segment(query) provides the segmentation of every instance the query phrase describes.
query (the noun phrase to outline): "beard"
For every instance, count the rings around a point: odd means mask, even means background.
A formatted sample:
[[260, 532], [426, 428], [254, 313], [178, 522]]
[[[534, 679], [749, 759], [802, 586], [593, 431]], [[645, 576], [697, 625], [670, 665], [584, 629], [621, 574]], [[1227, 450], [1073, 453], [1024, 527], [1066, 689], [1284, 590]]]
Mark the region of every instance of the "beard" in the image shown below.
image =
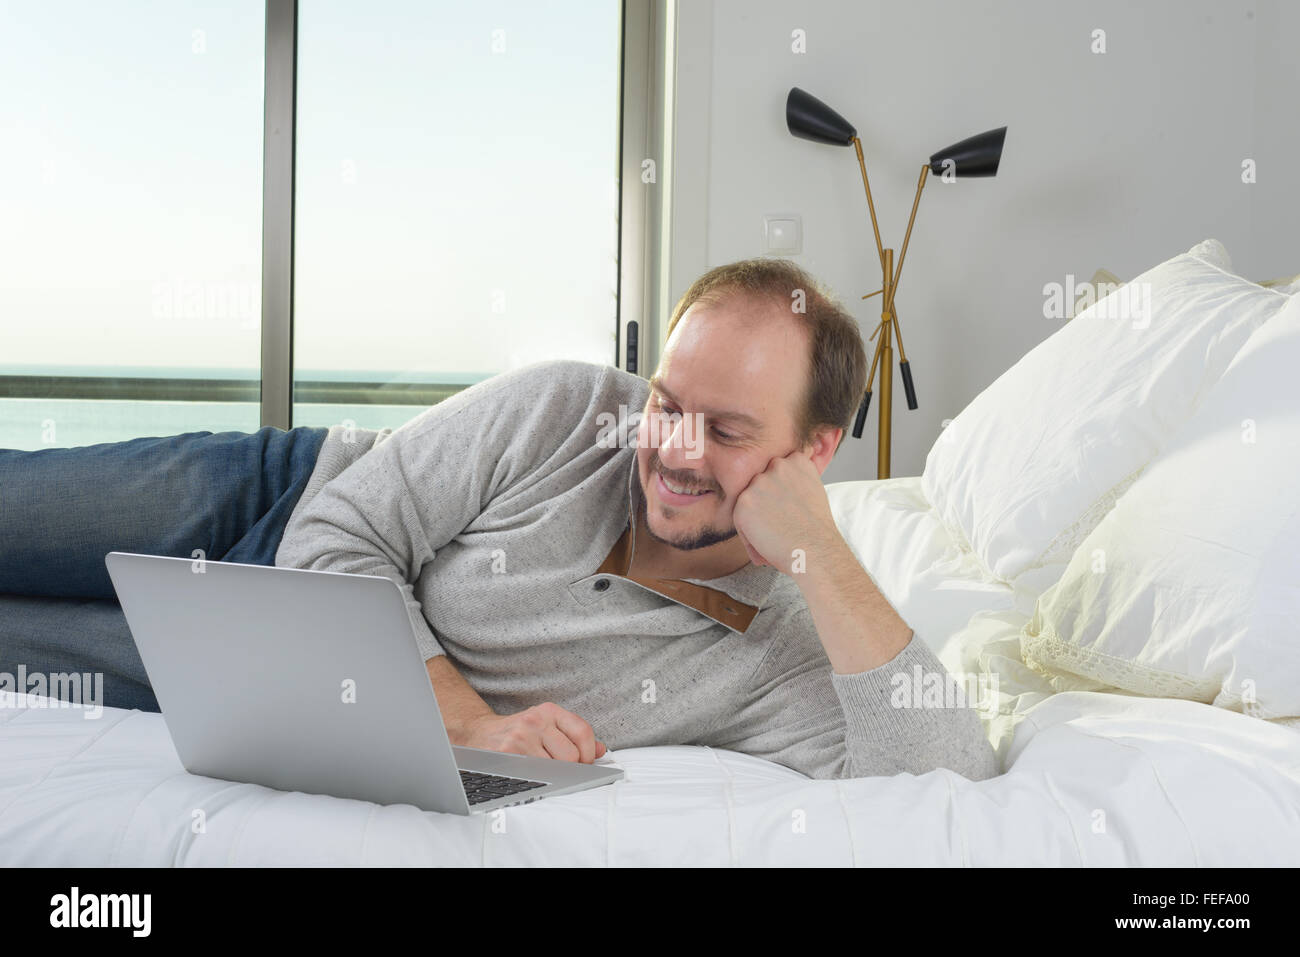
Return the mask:
[[[638, 468], [636, 478], [641, 493], [638, 497], [638, 516], [649, 537], [659, 543], [683, 551], [705, 548], [734, 538], [737, 533], [735, 527], [723, 530], [710, 525], [674, 538], [665, 538], [655, 533], [649, 520], [646, 491], [641, 482]], [[650, 475], [657, 474], [658, 463], [657, 456], [650, 466]]]

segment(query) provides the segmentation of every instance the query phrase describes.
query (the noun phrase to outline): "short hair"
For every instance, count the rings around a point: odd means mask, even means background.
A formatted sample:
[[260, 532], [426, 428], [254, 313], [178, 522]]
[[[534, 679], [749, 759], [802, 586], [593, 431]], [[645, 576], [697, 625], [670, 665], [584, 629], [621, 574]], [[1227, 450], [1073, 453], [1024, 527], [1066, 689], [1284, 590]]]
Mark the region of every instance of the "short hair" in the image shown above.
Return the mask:
[[810, 376], [801, 409], [796, 413], [796, 426], [800, 442], [809, 443], [815, 430], [823, 425], [847, 430], [864, 394], [868, 363], [858, 323], [808, 272], [789, 260], [777, 258], [753, 258], [715, 267], [695, 280], [676, 305], [668, 325], [666, 340], [689, 308], [697, 302], [714, 303], [739, 295], [781, 306], [810, 334]]

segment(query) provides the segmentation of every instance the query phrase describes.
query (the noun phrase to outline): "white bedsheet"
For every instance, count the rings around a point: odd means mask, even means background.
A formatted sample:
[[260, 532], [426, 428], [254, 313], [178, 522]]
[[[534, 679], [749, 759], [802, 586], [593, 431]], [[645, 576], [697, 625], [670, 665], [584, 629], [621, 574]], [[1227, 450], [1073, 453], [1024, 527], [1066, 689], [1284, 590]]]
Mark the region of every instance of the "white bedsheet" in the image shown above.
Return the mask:
[[1300, 860], [1300, 737], [1292, 730], [1194, 702], [1075, 692], [1057, 694], [1035, 706], [1017, 728], [1008, 774], [975, 784], [945, 769], [919, 776], [815, 782], [761, 759], [700, 747], [642, 748], [611, 752], [627, 778], [611, 786], [548, 799], [493, 815], [464, 817], [224, 782], [184, 773], [159, 715], [108, 709], [95, 721], [72, 709], [14, 709], [14, 694], [0, 695], [0, 861], [5, 865], [131, 866], [144, 865], [991, 865], [1296, 865]]
[[1006, 774], [976, 783], [943, 769], [919, 776], [816, 782], [771, 762], [699, 746], [626, 749], [607, 756], [627, 772], [619, 784], [466, 818], [226, 782], [184, 773], [160, 715], [107, 709], [95, 721], [70, 708], [19, 708], [14, 694], [0, 692], [0, 865], [791, 865], [1186, 865], [1300, 865], [1300, 732], [1201, 703], [1060, 689], [1023, 664], [1017, 638], [1033, 599], [989, 578], [955, 549], [912, 478], [840, 485], [831, 500], [864, 565], [905, 619], [937, 649], [949, 670], [993, 673], [998, 679], [997, 707], [985, 722]]

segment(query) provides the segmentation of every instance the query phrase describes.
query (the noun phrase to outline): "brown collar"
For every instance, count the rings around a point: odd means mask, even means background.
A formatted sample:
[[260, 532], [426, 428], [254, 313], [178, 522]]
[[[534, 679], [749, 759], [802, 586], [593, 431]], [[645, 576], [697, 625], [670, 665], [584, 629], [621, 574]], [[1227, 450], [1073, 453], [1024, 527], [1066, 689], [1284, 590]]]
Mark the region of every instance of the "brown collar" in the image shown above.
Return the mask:
[[633, 448], [628, 487], [628, 524], [596, 573], [623, 577], [683, 605], [690, 607], [738, 632], [744, 633], [755, 616], [766, 603], [781, 573], [773, 568], [747, 564], [737, 571], [723, 577], [709, 580], [714, 586], [706, 585], [699, 579], [662, 579], [628, 575], [635, 543], [633, 524], [641, 496], [637, 470], [637, 456]]
[[719, 590], [684, 580], [653, 578], [627, 574], [632, 558], [632, 533], [629, 525], [595, 573], [622, 577], [696, 610], [742, 634], [760, 609], [744, 603]]

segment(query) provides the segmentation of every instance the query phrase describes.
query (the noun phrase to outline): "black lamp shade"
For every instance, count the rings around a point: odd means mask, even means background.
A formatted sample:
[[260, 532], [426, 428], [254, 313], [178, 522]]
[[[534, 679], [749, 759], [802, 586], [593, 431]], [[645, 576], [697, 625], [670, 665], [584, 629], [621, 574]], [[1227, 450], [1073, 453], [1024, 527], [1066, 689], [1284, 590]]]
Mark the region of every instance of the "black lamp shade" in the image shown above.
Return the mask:
[[941, 174], [945, 171], [944, 165], [948, 160], [953, 162], [952, 174], [960, 178], [996, 176], [1007, 130], [1005, 126], [975, 135], [950, 146], [932, 155], [929, 162], [931, 172]]
[[856, 135], [856, 129], [834, 110], [815, 97], [799, 88], [795, 87], [790, 90], [787, 98], [786, 115], [788, 131], [794, 136], [829, 145], [848, 146]]

